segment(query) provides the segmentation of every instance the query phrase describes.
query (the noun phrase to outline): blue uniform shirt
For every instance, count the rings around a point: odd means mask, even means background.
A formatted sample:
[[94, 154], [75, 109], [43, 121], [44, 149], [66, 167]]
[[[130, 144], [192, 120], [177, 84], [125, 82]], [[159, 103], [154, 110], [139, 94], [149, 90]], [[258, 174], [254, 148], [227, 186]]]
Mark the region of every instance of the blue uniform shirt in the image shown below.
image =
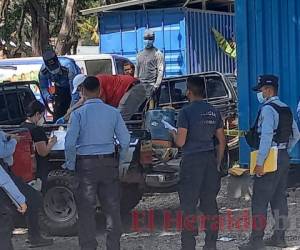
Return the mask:
[[[55, 86], [63, 88], [70, 89], [70, 93], [72, 93], [73, 87], [73, 80], [76, 75], [81, 73], [80, 68], [78, 67], [73, 59], [72, 59], [64, 57], [58, 59], [62, 67], [60, 73], [56, 74], [51, 74], [47, 69], [44, 63], [42, 66], [39, 75], [39, 81], [42, 93], [42, 94], [47, 101], [51, 96], [49, 92], [48, 93], [48, 89], [51, 85], [54, 82]], [[73, 101], [73, 97], [72, 95], [72, 99]]]
[[[3, 169], [1, 165], [0, 166], [0, 188], [3, 188], [8, 194], [13, 201], [18, 203], [19, 204], [24, 204], [25, 202], [25, 198], [20, 192], [4, 169]], [[2, 158], [7, 164], [11, 166], [13, 163], [13, 154], [17, 143], [18, 142], [14, 139], [7, 140], [7, 138], [6, 134], [2, 131], [0, 131], [0, 158]]]
[[99, 98], [88, 100], [80, 107], [72, 112], [69, 126], [65, 140], [65, 146], [66, 168], [74, 171], [76, 159], [76, 155], [89, 155], [110, 154], [115, 152], [114, 135], [119, 142], [121, 147], [120, 158], [124, 158], [129, 147], [130, 139], [130, 135], [124, 122], [118, 110], [108, 105], [104, 104]]
[[0, 188], [2, 188], [8, 195], [14, 203], [23, 204], [27, 201], [26, 200], [24, 196], [19, 190], [16, 186], [15, 184], [10, 177], [2, 167], [0, 164]]
[[[263, 166], [265, 160], [269, 153], [270, 148], [277, 145], [274, 141], [273, 143], [274, 130], [276, 130], [278, 126], [279, 120], [279, 115], [275, 109], [269, 105], [265, 105], [266, 104], [271, 102], [276, 104], [282, 107], [286, 107], [287, 105], [280, 101], [278, 96], [270, 98], [267, 102], [266, 101], [261, 109], [261, 113], [259, 117], [258, 124], [258, 132], [261, 133], [259, 151], [257, 159], [257, 165]], [[300, 138], [300, 134], [295, 120], [293, 120], [292, 130], [293, 132], [290, 138], [288, 146], [287, 145], [289, 153], [293, 148]]]

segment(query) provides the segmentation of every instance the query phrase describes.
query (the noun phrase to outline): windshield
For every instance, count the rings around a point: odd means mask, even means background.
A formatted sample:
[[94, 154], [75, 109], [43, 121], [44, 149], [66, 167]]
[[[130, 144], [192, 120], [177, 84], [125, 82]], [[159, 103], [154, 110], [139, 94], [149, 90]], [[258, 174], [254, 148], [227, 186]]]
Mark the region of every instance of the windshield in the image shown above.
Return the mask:
[[110, 59], [98, 59], [96, 60], [87, 60], [85, 61], [87, 73], [89, 75], [106, 74], [112, 74], [112, 63]]

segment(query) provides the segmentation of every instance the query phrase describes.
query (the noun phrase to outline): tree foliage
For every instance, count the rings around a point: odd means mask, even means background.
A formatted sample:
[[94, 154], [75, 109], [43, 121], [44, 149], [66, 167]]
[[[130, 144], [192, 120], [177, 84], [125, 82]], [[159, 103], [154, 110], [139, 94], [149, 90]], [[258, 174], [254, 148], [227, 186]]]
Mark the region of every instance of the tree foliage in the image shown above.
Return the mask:
[[[79, 39], [83, 39], [85, 44], [96, 44], [99, 40], [98, 34], [97, 17], [93, 16], [89, 16], [85, 17], [81, 16], [79, 11], [83, 9], [99, 6], [99, 0], [0, 0], [0, 50], [7, 50], [10, 57], [24, 55], [28, 56], [32, 55], [36, 56], [41, 54], [49, 45], [55, 47], [58, 54], [68, 54], [75, 50]], [[111, 1], [106, 1], [107, 5]]]

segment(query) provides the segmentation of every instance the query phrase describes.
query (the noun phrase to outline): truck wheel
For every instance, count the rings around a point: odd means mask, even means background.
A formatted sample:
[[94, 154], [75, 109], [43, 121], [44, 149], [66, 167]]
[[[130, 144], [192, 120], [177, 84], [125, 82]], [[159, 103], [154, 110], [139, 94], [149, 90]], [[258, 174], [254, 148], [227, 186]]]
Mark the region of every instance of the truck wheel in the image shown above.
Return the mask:
[[120, 204], [121, 210], [121, 214], [127, 214], [135, 207], [136, 207], [139, 202], [142, 198], [143, 194], [141, 190], [139, 189], [138, 184], [122, 184], [121, 189], [121, 199]]
[[41, 213], [41, 225], [42, 229], [49, 233], [53, 235], [62, 236], [68, 236], [73, 235], [77, 233], [77, 224], [78, 218], [76, 206], [74, 197], [73, 192], [73, 182], [74, 174], [71, 172], [63, 170], [55, 170], [49, 174], [46, 192], [44, 196], [44, 204], [43, 209]]

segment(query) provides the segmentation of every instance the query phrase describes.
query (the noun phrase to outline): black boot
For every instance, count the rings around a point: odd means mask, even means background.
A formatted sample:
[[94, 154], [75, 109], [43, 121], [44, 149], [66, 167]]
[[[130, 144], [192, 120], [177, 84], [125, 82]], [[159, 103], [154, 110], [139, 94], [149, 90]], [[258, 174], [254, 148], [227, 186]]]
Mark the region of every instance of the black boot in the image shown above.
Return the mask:
[[41, 236], [33, 238], [29, 238], [27, 241], [28, 245], [29, 243], [29, 248], [35, 248], [40, 247], [53, 245], [53, 239], [48, 239]]

